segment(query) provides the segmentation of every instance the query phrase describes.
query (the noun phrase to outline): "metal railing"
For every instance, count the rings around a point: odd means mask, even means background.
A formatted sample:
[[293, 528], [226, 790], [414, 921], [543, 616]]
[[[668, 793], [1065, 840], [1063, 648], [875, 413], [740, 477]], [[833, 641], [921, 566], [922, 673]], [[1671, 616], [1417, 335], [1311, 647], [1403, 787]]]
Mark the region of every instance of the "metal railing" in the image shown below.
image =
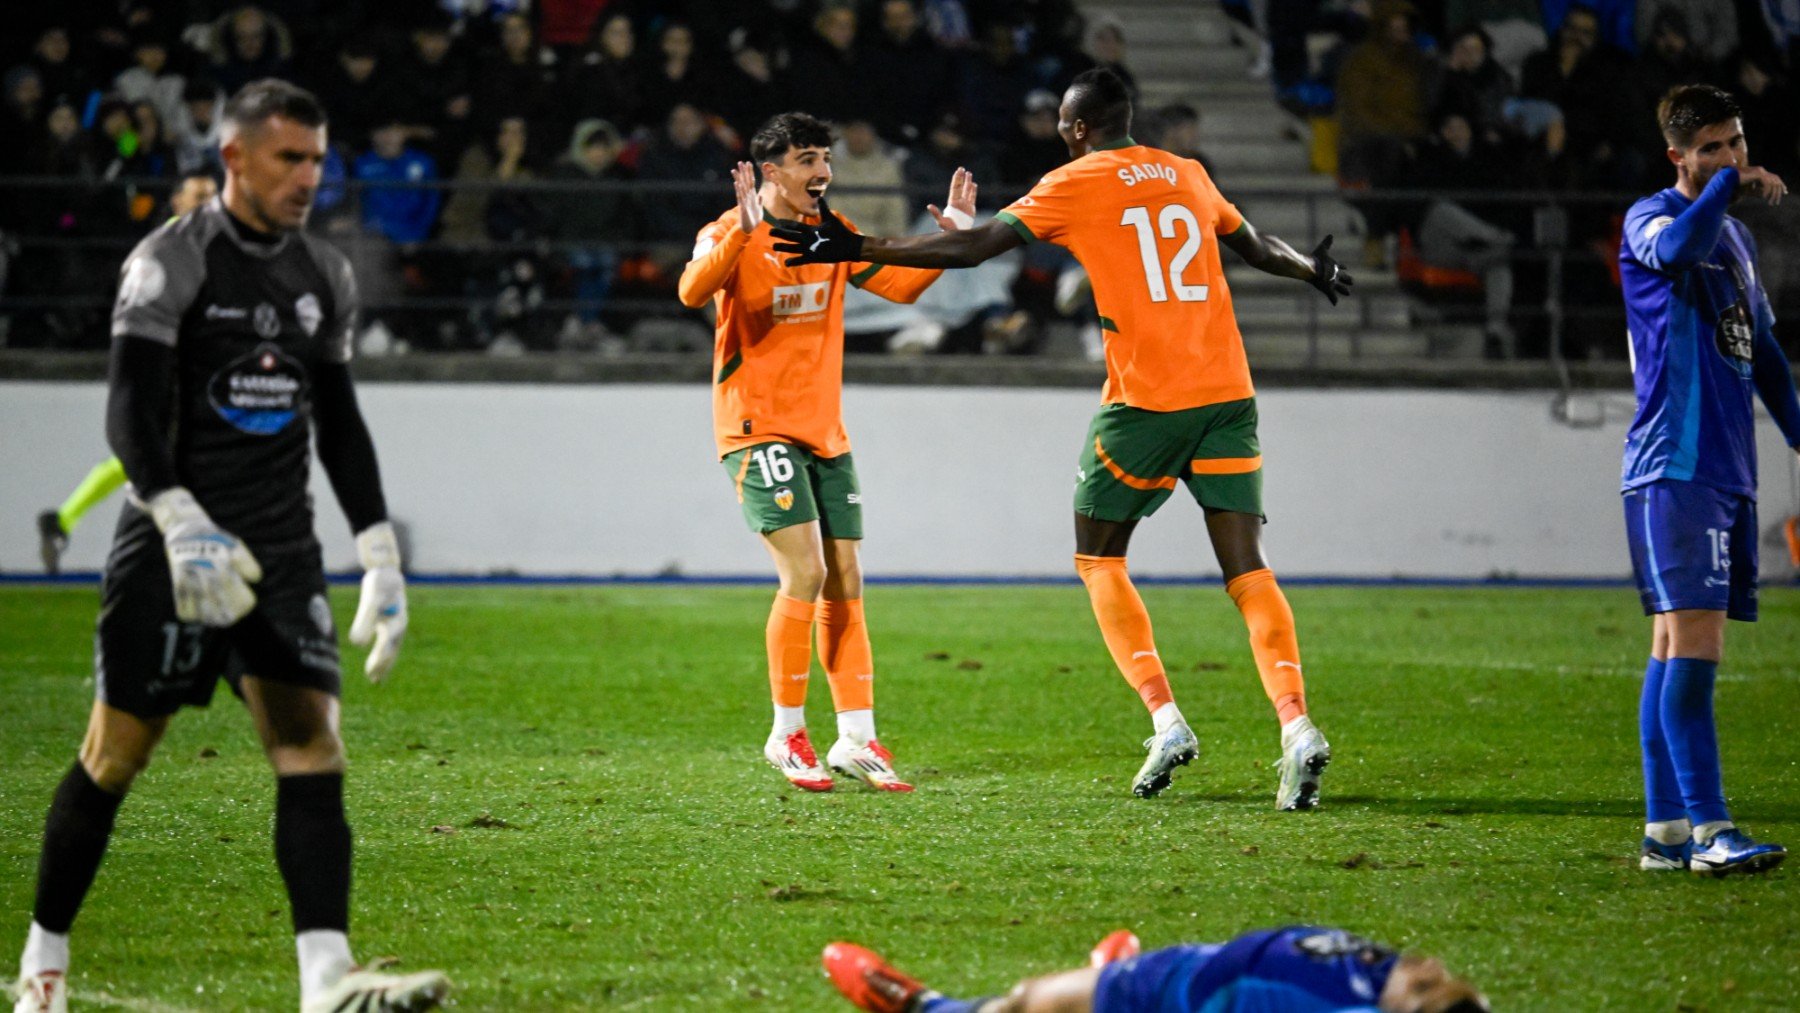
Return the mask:
[[[420, 352], [491, 350], [499, 333], [527, 333], [514, 350], [690, 351], [705, 340], [706, 319], [675, 300], [674, 285], [696, 229], [730, 205], [729, 183], [537, 180], [388, 183], [340, 181], [323, 188], [311, 227], [351, 257], [364, 293], [364, 316]], [[1339, 235], [1335, 251], [1359, 279], [1349, 306], [1333, 308], [1292, 283], [1272, 284], [1225, 257], [1251, 360], [1307, 367], [1347, 362], [1480, 359], [1493, 320], [1482, 296], [1486, 277], [1455, 250], [1441, 263], [1418, 241], [1417, 220], [1431, 201], [1450, 201], [1510, 227], [1515, 240], [1501, 259], [1511, 270], [1516, 293], [1504, 320], [1517, 336], [1513, 354], [1564, 369], [1566, 360], [1624, 358], [1623, 310], [1614, 275], [1620, 219], [1634, 195], [1549, 192], [1291, 191], [1235, 189], [1228, 195], [1241, 206], [1282, 211], [1260, 224], [1304, 249], [1326, 231]], [[169, 180], [76, 180], [59, 177], [0, 177], [0, 347], [97, 350], [106, 344], [106, 318], [122, 257], [164, 216]], [[1800, 210], [1740, 207], [1762, 245], [1764, 281], [1779, 309], [1800, 299]], [[394, 243], [365, 226], [366, 197], [395, 190], [440, 192], [439, 231], [426, 242]], [[580, 235], [558, 215], [572, 200], [625, 197], [624, 228]], [[1363, 271], [1351, 235], [1365, 220], [1392, 228], [1381, 248], [1399, 270]], [[515, 235], [498, 238], [488, 232], [487, 207], [497, 197], [518, 210]], [[902, 195], [911, 209], [942, 200], [942, 193], [839, 187], [839, 195]], [[485, 202], [458, 220], [481, 231], [442, 230], [444, 208], [453, 200]], [[1053, 253], [1019, 284], [1041, 286], [1062, 265]], [[983, 188], [984, 210], [995, 210], [1024, 188]], [[1078, 357], [1082, 346], [1073, 340], [1047, 342], [1042, 354]], [[1092, 317], [1058, 318], [1046, 312], [1048, 325], [1070, 335]], [[669, 342], [671, 325], [689, 336]], [[599, 347], [581, 335], [605, 335]]]

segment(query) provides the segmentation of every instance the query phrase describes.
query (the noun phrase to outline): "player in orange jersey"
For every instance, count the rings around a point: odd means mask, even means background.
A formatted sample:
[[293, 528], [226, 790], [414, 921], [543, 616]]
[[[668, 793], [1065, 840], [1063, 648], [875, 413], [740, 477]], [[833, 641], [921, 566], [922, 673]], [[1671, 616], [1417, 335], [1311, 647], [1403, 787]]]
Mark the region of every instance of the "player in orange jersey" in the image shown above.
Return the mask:
[[849, 260], [937, 268], [972, 266], [1027, 242], [1053, 241], [1069, 248], [1091, 279], [1105, 341], [1108, 378], [1081, 456], [1075, 500], [1076, 563], [1113, 659], [1151, 712], [1155, 729], [1132, 791], [1147, 798], [1168, 787], [1174, 768], [1195, 759], [1198, 743], [1175, 704], [1146, 611], [1127, 574], [1125, 556], [1132, 530], [1184, 483], [1202, 507], [1228, 592], [1246, 620], [1256, 666], [1282, 726], [1278, 809], [1314, 807], [1330, 748], [1307, 715], [1293, 615], [1264, 558], [1261, 460], [1254, 392], [1220, 260], [1221, 243], [1262, 271], [1312, 284], [1335, 304], [1352, 280], [1329, 255], [1329, 236], [1308, 256], [1253, 228], [1219, 192], [1199, 163], [1132, 141], [1130, 97], [1117, 75], [1097, 69], [1078, 76], [1061, 100], [1059, 131], [1073, 157], [989, 223], [955, 233], [891, 239], [851, 235], [827, 217], [818, 224], [783, 223], [774, 230], [790, 266]]
[[[823, 196], [831, 180], [831, 132], [823, 122], [801, 113], [785, 113], [768, 120], [751, 139], [752, 163], [739, 163], [734, 172], [737, 205], [703, 228], [678, 286], [682, 303], [697, 308], [712, 299], [717, 315], [714, 361], [714, 416], [718, 451], [749, 525], [761, 536], [775, 563], [780, 584], [765, 633], [775, 720], [764, 754], [791, 782], [808, 791], [830, 790], [831, 770], [885, 791], [911, 791], [895, 773], [891, 753], [877, 740], [873, 714], [873, 660], [863, 612], [859, 541], [863, 538], [860, 489], [841, 413], [844, 285], [851, 284], [898, 302], [913, 302], [942, 272], [848, 262], [796, 267], [783, 264], [773, 251], [769, 216], [805, 222], [827, 212]], [[804, 714], [814, 627], [837, 714], [838, 737], [822, 767], [807, 735]], [[967, 171], [956, 171], [944, 211], [928, 206], [940, 227], [951, 231], [971, 224], [977, 187]], [[832, 226], [854, 236], [854, 225], [833, 215]]]

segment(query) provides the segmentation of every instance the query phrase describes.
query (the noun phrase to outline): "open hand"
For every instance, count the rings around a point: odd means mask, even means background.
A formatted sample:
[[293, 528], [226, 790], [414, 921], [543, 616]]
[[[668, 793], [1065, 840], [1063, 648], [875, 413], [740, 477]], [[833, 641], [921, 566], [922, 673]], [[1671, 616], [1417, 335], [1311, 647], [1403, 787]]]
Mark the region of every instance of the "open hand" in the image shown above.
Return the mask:
[[[946, 203], [947, 212], [935, 205], [927, 204], [927, 210], [942, 231], [954, 231], [972, 224], [978, 187], [970, 171], [959, 166], [953, 174]], [[960, 213], [960, 218], [951, 212]]]
[[732, 174], [740, 218], [740, 227], [745, 234], [751, 234], [763, 218], [763, 209], [757, 185], [755, 169], [751, 162], [739, 161], [732, 170]]

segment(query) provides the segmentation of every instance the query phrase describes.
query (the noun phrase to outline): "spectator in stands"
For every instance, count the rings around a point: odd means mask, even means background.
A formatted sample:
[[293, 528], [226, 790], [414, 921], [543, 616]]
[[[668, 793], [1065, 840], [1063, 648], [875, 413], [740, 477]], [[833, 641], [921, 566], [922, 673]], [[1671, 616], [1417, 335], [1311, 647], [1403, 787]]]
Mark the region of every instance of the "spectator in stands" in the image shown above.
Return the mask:
[[44, 128], [28, 160], [29, 170], [33, 175], [66, 176], [86, 179], [96, 177], [100, 166], [92, 141], [81, 128], [80, 115], [68, 101], [55, 103], [46, 116]]
[[645, 75], [645, 101], [641, 114], [645, 125], [664, 122], [672, 109], [684, 104], [700, 109], [710, 109], [717, 98], [717, 89], [709, 62], [697, 51], [695, 34], [689, 25], [677, 21], [666, 24], [658, 36], [658, 50]]
[[974, 43], [973, 23], [963, 0], [923, 0], [921, 12], [928, 33], [939, 46], [954, 52], [972, 48]]
[[1636, 6], [1639, 0], [1540, 0], [1545, 28], [1553, 37], [1559, 32], [1569, 14], [1577, 10], [1584, 10], [1595, 20], [1597, 41], [1624, 54], [1634, 54], [1637, 50], [1635, 31]]
[[1059, 94], [1076, 75], [1089, 69], [1102, 68], [1111, 70], [1124, 82], [1134, 99], [1138, 94], [1137, 82], [1126, 65], [1126, 43], [1123, 23], [1114, 17], [1104, 16], [1093, 21], [1086, 29], [1082, 50], [1068, 59], [1060, 72], [1052, 78]]
[[353, 178], [364, 185], [361, 191], [362, 222], [366, 232], [404, 246], [421, 243], [431, 238], [441, 203], [441, 192], [435, 188], [416, 185], [436, 182], [439, 177], [435, 161], [427, 154], [408, 145], [409, 125], [396, 122], [379, 127], [372, 133], [372, 149], [355, 160], [352, 169]]
[[1636, 33], [1640, 51], [1650, 48], [1654, 37], [1657, 16], [1665, 11], [1680, 14], [1691, 46], [1699, 58], [1712, 64], [1722, 64], [1739, 49], [1740, 37], [1737, 11], [1732, 0], [1637, 0], [1635, 16]]
[[176, 170], [176, 159], [167, 138], [167, 132], [156, 105], [148, 101], [140, 101], [129, 106], [136, 137], [136, 151], [127, 161], [123, 174], [129, 176], [162, 177], [174, 175]]
[[1643, 90], [1647, 98], [1656, 99], [1678, 85], [1710, 82], [1716, 75], [1716, 70], [1692, 43], [1685, 14], [1673, 8], [1660, 8], [1655, 14], [1647, 37], [1647, 44], [1641, 51], [1637, 62]]
[[1505, 112], [1508, 101], [1513, 98], [1513, 85], [1506, 73], [1490, 56], [1491, 41], [1484, 28], [1470, 24], [1449, 37], [1442, 66], [1433, 83], [1430, 107], [1440, 111], [1452, 111], [1463, 117], [1481, 140], [1490, 145], [1498, 145], [1509, 129]]
[[219, 136], [224, 97], [214, 83], [203, 81], [190, 81], [183, 94], [183, 105], [175, 121], [167, 125], [175, 152], [178, 172], [185, 173], [202, 170], [222, 171]]
[[475, 129], [483, 136], [491, 136], [504, 120], [519, 118], [534, 124], [540, 122], [556, 89], [554, 53], [537, 45], [530, 20], [526, 15], [515, 13], [504, 16], [499, 22], [499, 45], [480, 55], [473, 78], [472, 115]]
[[1785, 180], [1800, 179], [1800, 118], [1796, 116], [1796, 109], [1800, 109], [1800, 97], [1787, 79], [1781, 76], [1771, 57], [1745, 51], [1734, 60], [1733, 91], [1740, 104], [1745, 135], [1756, 145], [1752, 150], [1756, 162]]
[[925, 201], [935, 201], [937, 193], [958, 167], [967, 168], [981, 188], [980, 206], [997, 206], [1006, 202], [1001, 199], [1003, 188], [983, 182], [990, 180], [998, 181], [999, 172], [996, 161], [983, 148], [972, 142], [960, 116], [953, 112], [946, 112], [928, 133], [924, 144], [914, 150], [903, 166], [910, 207]]
[[1567, 11], [1552, 47], [1527, 59], [1520, 90], [1523, 97], [1551, 102], [1562, 111], [1567, 132], [1567, 156], [1575, 185], [1606, 189], [1630, 189], [1639, 185], [1649, 169], [1662, 163], [1646, 157], [1651, 150], [1662, 151], [1662, 141], [1647, 137], [1653, 103], [1642, 93], [1635, 68], [1621, 51], [1600, 43], [1600, 20], [1593, 9], [1577, 6]]
[[[1377, 188], [1392, 184], [1405, 168], [1409, 146], [1426, 134], [1425, 91], [1429, 62], [1413, 39], [1414, 8], [1403, 0], [1385, 0], [1375, 8], [1369, 37], [1354, 47], [1343, 61], [1337, 83], [1340, 132], [1340, 178], [1352, 189]], [[1362, 209], [1368, 225], [1364, 259], [1369, 266], [1379, 266], [1386, 261], [1384, 237], [1392, 233], [1395, 223], [1390, 205], [1372, 202]]]
[[[1511, 231], [1476, 214], [1466, 203], [1443, 198], [1426, 201], [1414, 217], [1418, 254], [1423, 261], [1434, 266], [1474, 272], [1481, 275], [1485, 299], [1484, 352], [1490, 358], [1515, 358], [1518, 343], [1509, 319], [1514, 284], [1511, 256], [1515, 238]], [[1439, 113], [1433, 135], [1419, 146], [1403, 183], [1413, 189], [1442, 192], [1508, 189], [1512, 185], [1505, 156], [1498, 147], [1480, 142], [1471, 123], [1458, 111]]]
[[286, 78], [291, 75], [291, 36], [285, 24], [255, 6], [242, 6], [228, 13], [214, 23], [210, 51], [212, 59], [211, 76], [226, 94], [234, 94], [247, 83], [269, 77]]
[[794, 62], [806, 79], [805, 93], [808, 111], [830, 122], [844, 122], [867, 113], [863, 96], [874, 86], [859, 69], [855, 45], [858, 23], [854, 7], [847, 3], [833, 2], [821, 8], [813, 21], [813, 33], [795, 47]]
[[1060, 99], [1049, 90], [1039, 89], [1028, 94], [1013, 133], [1002, 150], [999, 165], [1002, 184], [1027, 188], [1035, 184], [1046, 173], [1068, 161], [1068, 151], [1057, 130]]
[[160, 119], [166, 124], [174, 121], [179, 114], [186, 86], [185, 78], [170, 68], [168, 44], [158, 35], [143, 35], [136, 39], [132, 48], [133, 66], [121, 72], [114, 80], [113, 89], [119, 98], [132, 103], [147, 101], [153, 103]]
[[[617, 189], [592, 190], [579, 187], [596, 182], [617, 183], [626, 178], [617, 161], [624, 145], [618, 130], [606, 120], [588, 119], [575, 125], [567, 152], [550, 168], [549, 179], [563, 185], [545, 194], [542, 202], [549, 231], [562, 244], [561, 257], [571, 275], [574, 296], [582, 305], [574, 316], [576, 326], [595, 328], [620, 260], [620, 246], [639, 237], [638, 215], [632, 196]], [[658, 194], [650, 202], [653, 206], [665, 196]]]
[[400, 59], [395, 80], [395, 108], [388, 113], [408, 125], [408, 141], [438, 164], [453, 164], [467, 142], [472, 108], [470, 66], [466, 55], [455, 46], [448, 18], [436, 14], [419, 24], [412, 33], [410, 50]]
[[93, 88], [91, 77], [86, 67], [72, 59], [72, 48], [69, 30], [59, 24], [47, 28], [39, 35], [33, 48], [30, 63], [37, 73], [45, 96], [50, 103], [66, 101], [78, 107], [85, 103]]
[[396, 114], [397, 101], [391, 73], [386, 69], [376, 46], [364, 36], [351, 36], [340, 47], [332, 64], [322, 72], [314, 90], [330, 115], [329, 134], [334, 141], [341, 141], [360, 151], [369, 147], [371, 130]]
[[445, 205], [441, 220], [440, 236], [444, 241], [480, 246], [492, 241], [516, 242], [538, 237], [542, 232], [542, 220], [531, 193], [506, 188], [505, 184], [528, 182], [536, 178], [529, 164], [529, 123], [523, 116], [503, 118], [486, 141], [473, 143], [462, 154], [454, 180], [459, 184], [478, 184], [454, 190]]
[[8, 70], [0, 87], [4, 92], [4, 104], [0, 111], [0, 135], [11, 139], [11, 143], [0, 145], [0, 172], [22, 172], [30, 158], [30, 153], [43, 129], [46, 106], [41, 78], [34, 66], [23, 64]]
[[[720, 187], [726, 186], [733, 156], [711, 133], [702, 111], [686, 102], [671, 109], [665, 127], [648, 145], [638, 163], [638, 175], [642, 180], [707, 184], [690, 189], [656, 192], [645, 195], [650, 239], [688, 245], [699, 226], [717, 215]], [[683, 260], [688, 247], [682, 245]]]
[[895, 144], [916, 145], [949, 104], [952, 72], [949, 53], [926, 32], [916, 0], [883, 0], [879, 8], [880, 24], [857, 59], [867, 88], [867, 114], [885, 139]]
[[1486, 33], [1490, 57], [1516, 82], [1519, 77], [1524, 60], [1530, 55], [1544, 48], [1548, 40], [1537, 0], [1448, 0], [1445, 4], [1445, 23], [1455, 31], [1476, 26]]
[[1217, 181], [1213, 166], [1201, 149], [1201, 115], [1196, 108], [1185, 103], [1171, 103], [1152, 111], [1146, 119], [1145, 128], [1139, 136], [1143, 143], [1162, 149], [1178, 156], [1198, 161], [1211, 177]]
[[725, 70], [713, 100], [717, 110], [737, 137], [746, 141], [763, 122], [789, 105], [787, 84], [775, 67], [775, 56], [779, 42], [774, 36], [759, 30], [741, 27], [731, 31], [728, 42], [731, 53], [731, 66]]
[[639, 123], [645, 99], [644, 73], [636, 55], [636, 31], [630, 18], [623, 14], [612, 14], [601, 23], [594, 46], [584, 53], [572, 72], [567, 88], [570, 112], [579, 119], [602, 118], [629, 128]]
[[982, 33], [983, 48], [964, 62], [960, 77], [957, 104], [968, 130], [975, 136], [995, 139], [1004, 138], [1012, 132], [1019, 111], [1033, 86], [1032, 69], [1019, 51], [1012, 25], [995, 19], [985, 26]]
[[[868, 120], [856, 119], [845, 125], [840, 138], [832, 148], [831, 206], [850, 217], [862, 232], [882, 236], [905, 235], [912, 218], [908, 200], [902, 188], [904, 181], [901, 159], [888, 147]], [[889, 188], [888, 193], [857, 193], [860, 188]]]

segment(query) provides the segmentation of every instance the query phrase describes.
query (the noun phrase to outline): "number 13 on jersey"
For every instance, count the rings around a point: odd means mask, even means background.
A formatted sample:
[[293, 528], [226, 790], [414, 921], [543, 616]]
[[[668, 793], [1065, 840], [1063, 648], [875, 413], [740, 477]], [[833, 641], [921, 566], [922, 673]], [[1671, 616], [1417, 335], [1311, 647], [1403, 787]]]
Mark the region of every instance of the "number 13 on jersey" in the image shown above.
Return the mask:
[[[1171, 290], [1179, 302], [1206, 301], [1210, 286], [1185, 284], [1181, 277], [1199, 252], [1202, 240], [1202, 229], [1195, 213], [1184, 205], [1173, 203], [1162, 207], [1153, 226], [1150, 210], [1145, 206], [1132, 206], [1124, 211], [1119, 225], [1134, 227], [1151, 300], [1157, 303], [1168, 301]], [[1185, 240], [1164, 270], [1155, 238], [1158, 233], [1165, 239], [1176, 239], [1177, 224], [1185, 227]]]

